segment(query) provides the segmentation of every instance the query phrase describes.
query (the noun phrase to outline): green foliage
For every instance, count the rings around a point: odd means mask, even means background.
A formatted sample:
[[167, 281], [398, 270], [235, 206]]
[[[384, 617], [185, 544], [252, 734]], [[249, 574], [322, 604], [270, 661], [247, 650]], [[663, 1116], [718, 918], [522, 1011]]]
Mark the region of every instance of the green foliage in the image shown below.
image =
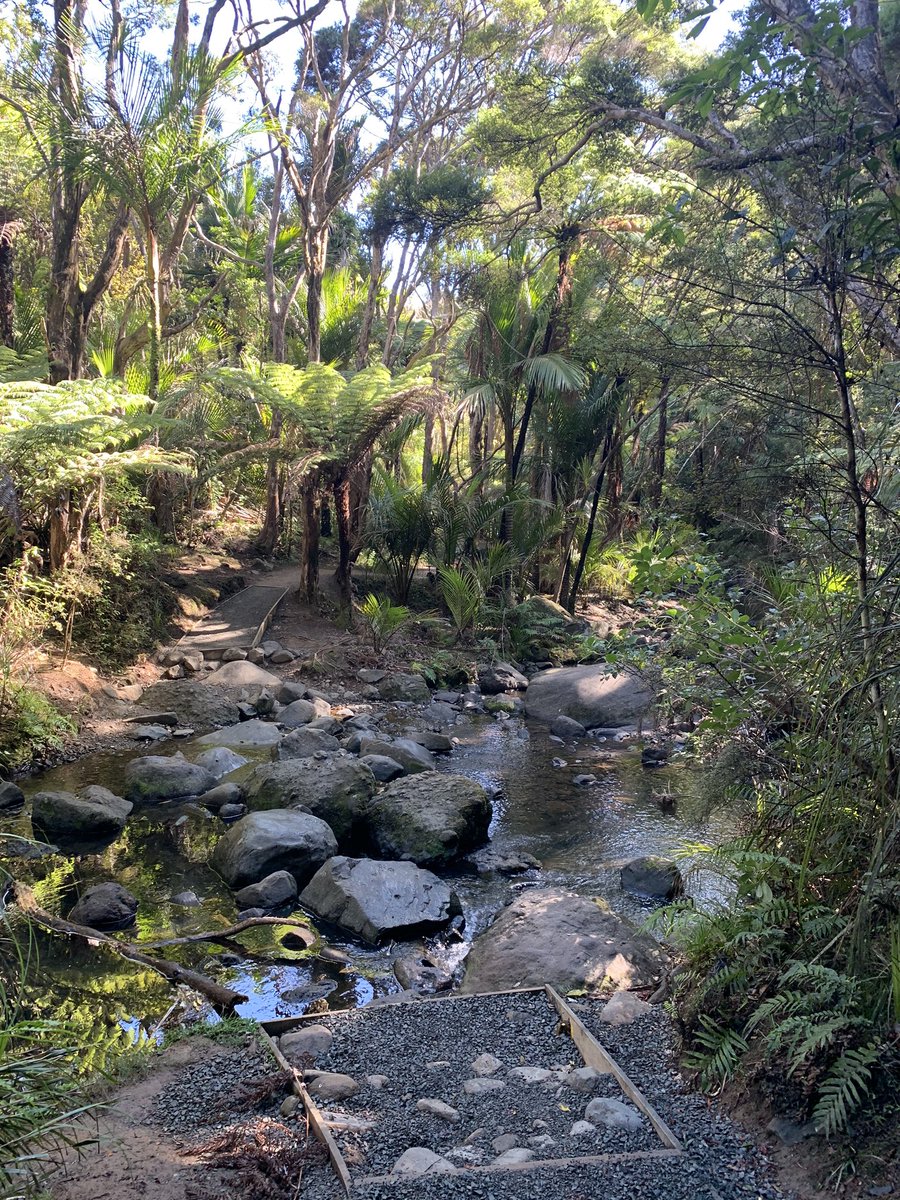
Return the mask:
[[371, 592], [358, 606], [358, 611], [367, 624], [375, 653], [380, 654], [390, 642], [412, 618], [412, 613], [407, 607], [394, 605], [386, 598], [380, 598]]
[[475, 571], [469, 566], [458, 568], [451, 566], [440, 566], [438, 570], [442, 598], [449, 612], [457, 641], [461, 640], [473, 630], [481, 613], [485, 597], [481, 583]]
[[163, 1037], [163, 1046], [167, 1047], [197, 1037], [212, 1041], [218, 1045], [237, 1047], [244, 1045], [248, 1039], [256, 1036], [259, 1026], [254, 1019], [231, 1016], [214, 1022], [199, 1021], [184, 1025], [169, 1027], [165, 1029]]
[[399, 604], [406, 604], [419, 561], [431, 545], [440, 516], [438, 497], [434, 489], [422, 485], [411, 487], [400, 484], [383, 472], [370, 492], [366, 539], [386, 568], [393, 597]]

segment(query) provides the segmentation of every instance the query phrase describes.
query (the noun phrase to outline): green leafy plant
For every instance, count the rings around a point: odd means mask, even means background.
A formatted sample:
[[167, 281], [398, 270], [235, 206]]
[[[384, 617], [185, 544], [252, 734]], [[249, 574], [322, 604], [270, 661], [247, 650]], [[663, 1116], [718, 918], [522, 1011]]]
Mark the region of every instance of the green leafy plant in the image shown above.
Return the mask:
[[390, 642], [412, 619], [412, 612], [405, 606], [393, 605], [389, 599], [379, 597], [371, 592], [358, 607], [358, 611], [367, 624], [375, 653], [380, 654]]
[[443, 600], [450, 614], [457, 641], [461, 640], [475, 627], [483, 606], [485, 597], [481, 583], [476, 573], [469, 567], [458, 568], [450, 566], [441, 566], [438, 571]]

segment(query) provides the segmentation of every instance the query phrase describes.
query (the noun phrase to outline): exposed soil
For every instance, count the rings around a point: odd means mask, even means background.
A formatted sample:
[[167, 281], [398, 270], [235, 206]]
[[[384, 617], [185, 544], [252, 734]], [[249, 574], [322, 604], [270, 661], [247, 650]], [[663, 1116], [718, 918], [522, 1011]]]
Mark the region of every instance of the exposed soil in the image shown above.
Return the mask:
[[[305, 1170], [323, 1172], [325, 1159], [314, 1140], [310, 1140], [305, 1120], [281, 1116], [278, 1109], [288, 1092], [286, 1083], [258, 1106], [239, 1087], [231, 1090], [232, 1105], [212, 1104], [206, 1087], [199, 1078], [201, 1070], [220, 1072], [256, 1069], [255, 1046], [226, 1048], [198, 1035], [154, 1055], [148, 1070], [137, 1080], [119, 1087], [108, 1099], [108, 1105], [79, 1130], [90, 1145], [79, 1154], [69, 1152], [47, 1186], [54, 1200], [125, 1200], [132, 1197], [146, 1197], [150, 1200], [277, 1200], [286, 1193], [276, 1182], [279, 1166], [286, 1163], [295, 1179]], [[194, 1080], [192, 1101], [184, 1108], [184, 1126], [180, 1130], [160, 1112], [161, 1101], [169, 1091]]]

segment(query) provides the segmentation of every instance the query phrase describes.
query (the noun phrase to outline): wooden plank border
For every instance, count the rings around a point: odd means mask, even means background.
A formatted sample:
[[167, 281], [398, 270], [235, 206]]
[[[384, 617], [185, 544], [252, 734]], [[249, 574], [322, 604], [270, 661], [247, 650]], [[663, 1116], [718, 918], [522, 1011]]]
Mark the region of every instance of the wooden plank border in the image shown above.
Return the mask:
[[668, 1150], [681, 1153], [681, 1146], [670, 1129], [645, 1097], [615, 1060], [602, 1046], [560, 994], [549, 984], [545, 987], [546, 993], [567, 1027], [572, 1039], [587, 1065], [606, 1073], [612, 1074], [625, 1094], [647, 1117], [657, 1135]]
[[351, 1194], [353, 1183], [349, 1170], [338, 1145], [314, 1101], [307, 1090], [300, 1072], [288, 1062], [268, 1032], [260, 1025], [259, 1033], [265, 1047], [272, 1053], [278, 1064], [290, 1077], [294, 1094], [298, 1096], [303, 1106], [315, 1136], [325, 1147], [335, 1172], [347, 1197]]

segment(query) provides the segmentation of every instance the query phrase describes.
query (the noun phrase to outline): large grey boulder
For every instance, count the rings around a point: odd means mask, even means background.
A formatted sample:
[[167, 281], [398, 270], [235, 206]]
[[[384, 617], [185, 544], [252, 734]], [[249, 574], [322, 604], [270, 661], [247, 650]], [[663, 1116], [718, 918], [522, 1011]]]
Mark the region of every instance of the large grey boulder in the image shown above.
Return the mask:
[[233, 724], [239, 719], [238, 694], [230, 688], [213, 687], [197, 679], [162, 680], [147, 688], [141, 695], [141, 707], [149, 711], [170, 711], [176, 714], [179, 723], [201, 730]]
[[302, 887], [322, 864], [337, 852], [337, 843], [332, 831], [326, 823], [313, 815], [293, 810], [271, 810], [250, 813], [232, 826], [217, 843], [210, 860], [211, 864], [232, 888], [239, 889], [263, 879], [275, 871], [287, 870]]
[[674, 861], [656, 856], [644, 856], [631, 861], [621, 868], [620, 876], [623, 890], [641, 896], [657, 899], [670, 899], [682, 891], [683, 881], [678, 866]]
[[18, 786], [10, 782], [0, 782], [0, 812], [11, 812], [16, 811], [22, 808], [24, 804], [24, 794]]
[[209, 733], [197, 739], [198, 744], [206, 746], [250, 749], [276, 746], [281, 740], [282, 734], [274, 724], [255, 718]]
[[429, 750], [408, 738], [397, 738], [389, 741], [373, 737], [363, 736], [360, 742], [359, 752], [361, 756], [377, 755], [391, 758], [402, 766], [407, 773], [413, 774], [419, 772], [434, 771], [435, 761]]
[[389, 756], [377, 754], [368, 754], [361, 756], [360, 761], [371, 770], [376, 781], [380, 783], [386, 783], [407, 773], [402, 765]]
[[292, 701], [281, 711], [278, 718], [280, 723], [287, 729], [294, 729], [306, 725], [316, 717], [316, 710], [312, 702], [306, 699], [300, 698]]
[[204, 684], [211, 687], [226, 687], [236, 689], [268, 687], [280, 688], [282, 683], [280, 677], [249, 661], [240, 660], [227, 662], [206, 676]]
[[479, 664], [478, 669], [478, 684], [483, 694], [491, 695], [527, 689], [529, 680], [516, 668], [507, 662], [498, 662], [493, 664]]
[[33, 796], [31, 817], [34, 830], [48, 840], [61, 841], [69, 840], [98, 841], [112, 840], [120, 834], [134, 805], [101, 786], [91, 785], [77, 794], [65, 791], [42, 791]]
[[278, 747], [277, 756], [279, 760], [292, 760], [310, 757], [320, 751], [332, 752], [340, 749], [340, 744], [334, 736], [320, 728], [312, 728], [307, 726], [295, 729], [284, 736]]
[[69, 913], [69, 918], [73, 923], [99, 930], [110, 930], [126, 928], [134, 923], [138, 905], [137, 899], [117, 882], [106, 882], [94, 886], [86, 890]]
[[336, 756], [320, 760], [301, 759], [258, 766], [245, 783], [246, 801], [251, 810], [302, 807], [326, 822], [331, 828], [341, 848], [352, 849], [360, 836], [367, 805], [375, 790], [375, 779], [368, 767], [353, 758]]
[[300, 896], [300, 902], [319, 917], [364, 940], [374, 944], [387, 937], [402, 939], [415, 934], [435, 932], [449, 922], [461, 909], [458, 899], [447, 884], [429, 871], [422, 870], [409, 862], [386, 862], [340, 856], [331, 859], [320, 868]]
[[370, 838], [379, 856], [388, 859], [409, 860], [421, 866], [445, 864], [486, 841], [493, 807], [484, 788], [477, 782], [466, 777], [430, 771], [391, 782], [370, 804], [367, 817]]
[[605, 980], [627, 988], [649, 986], [657, 980], [668, 959], [656, 940], [613, 912], [605, 903], [559, 889], [542, 889], [523, 892], [474, 943], [468, 957], [461, 991], [478, 992], [551, 984], [561, 989], [598, 988]]
[[392, 673], [385, 676], [377, 684], [378, 692], [382, 699], [394, 701], [406, 701], [423, 704], [428, 704], [430, 700], [430, 692], [424, 677], [418, 674]]
[[630, 724], [644, 714], [653, 703], [654, 694], [648, 683], [635, 672], [612, 673], [602, 665], [582, 666], [550, 669], [539, 673], [532, 678], [525, 699], [526, 715], [549, 724], [561, 715], [574, 719], [587, 729], [599, 727], [610, 728]]
[[217, 781], [214, 775], [204, 767], [187, 761], [181, 753], [169, 757], [149, 755], [132, 760], [125, 768], [125, 798], [133, 803], [152, 803], [195, 796], [209, 791]]

